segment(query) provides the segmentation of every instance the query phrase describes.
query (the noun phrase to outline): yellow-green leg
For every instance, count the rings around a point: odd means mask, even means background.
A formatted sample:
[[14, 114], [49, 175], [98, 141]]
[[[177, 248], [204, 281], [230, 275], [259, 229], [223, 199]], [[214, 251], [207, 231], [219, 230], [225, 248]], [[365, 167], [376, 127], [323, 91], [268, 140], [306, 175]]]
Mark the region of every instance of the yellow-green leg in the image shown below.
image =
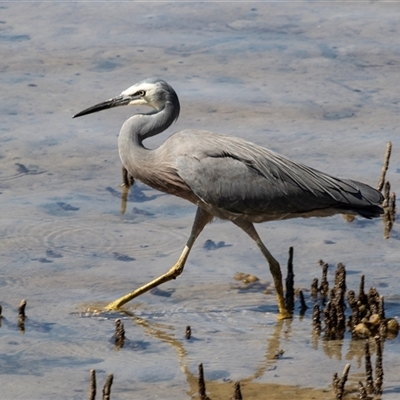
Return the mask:
[[135, 290], [125, 295], [113, 302], [107, 305], [106, 310], [115, 310], [133, 299], [154, 288], [161, 284], [177, 278], [183, 271], [187, 259], [191, 249], [196, 239], [204, 228], [207, 223], [211, 222], [213, 216], [207, 212], [199, 208], [198, 207], [190, 236], [184, 249], [176, 264], [167, 272], [159, 277]]
[[254, 240], [269, 264], [270, 271], [273, 278], [276, 291], [279, 313], [279, 319], [291, 318], [292, 316], [291, 312], [287, 310], [285, 303], [282, 280], [282, 275], [280, 266], [278, 262], [272, 255], [268, 250], [261, 240], [259, 236], [252, 223], [246, 221], [241, 220], [237, 221], [232, 221], [244, 231]]

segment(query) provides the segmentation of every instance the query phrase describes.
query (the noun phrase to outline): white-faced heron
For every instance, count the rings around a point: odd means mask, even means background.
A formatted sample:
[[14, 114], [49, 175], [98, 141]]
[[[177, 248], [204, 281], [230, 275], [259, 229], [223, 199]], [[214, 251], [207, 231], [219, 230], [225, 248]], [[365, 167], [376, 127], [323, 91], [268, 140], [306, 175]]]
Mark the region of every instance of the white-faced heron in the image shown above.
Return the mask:
[[254, 227], [253, 223], [299, 217], [323, 217], [338, 214], [357, 214], [367, 218], [378, 217], [383, 211], [381, 205], [384, 198], [380, 192], [365, 184], [347, 179], [339, 179], [288, 159], [276, 153], [242, 139], [194, 129], [180, 131], [172, 135], [158, 148], [151, 150], [142, 145], [145, 139], [163, 132], [178, 118], [180, 110], [179, 100], [173, 88], [162, 79], [147, 79], [132, 86], [116, 97], [89, 108], [75, 115], [75, 117], [122, 105], [146, 105], [154, 109], [149, 113], [140, 113], [132, 116], [123, 125], [118, 138], [119, 153], [122, 163], [132, 177], [155, 189], [181, 197], [195, 204], [198, 208], [189, 238], [178, 261], [169, 271], [147, 284], [109, 304], [106, 309], [116, 309], [136, 297], [163, 283], [176, 278], [181, 274], [193, 244], [205, 226], [215, 217], [231, 221], [247, 233], [255, 241], [268, 263], [275, 285], [280, 317], [291, 316], [285, 305], [280, 265], [264, 245]]

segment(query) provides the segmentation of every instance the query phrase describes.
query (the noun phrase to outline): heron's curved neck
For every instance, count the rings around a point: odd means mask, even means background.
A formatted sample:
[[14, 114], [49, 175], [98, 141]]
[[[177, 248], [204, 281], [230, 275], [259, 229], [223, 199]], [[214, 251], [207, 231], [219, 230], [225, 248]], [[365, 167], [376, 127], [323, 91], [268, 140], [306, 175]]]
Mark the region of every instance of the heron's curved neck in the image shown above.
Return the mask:
[[123, 125], [119, 134], [118, 143], [120, 157], [123, 165], [134, 178], [141, 180], [146, 173], [147, 164], [155, 165], [151, 162], [157, 155], [157, 150], [150, 150], [144, 147], [143, 140], [162, 132], [170, 126], [178, 116], [176, 110], [170, 102], [166, 102], [165, 106], [161, 110], [146, 114], [137, 114], [128, 119]]
[[134, 144], [143, 147], [143, 140], [160, 133], [168, 128], [174, 121], [177, 117], [175, 113], [172, 103], [166, 102], [165, 106], [161, 109], [147, 114], [136, 114], [127, 120], [122, 127], [120, 136], [128, 136], [130, 141], [133, 141]]

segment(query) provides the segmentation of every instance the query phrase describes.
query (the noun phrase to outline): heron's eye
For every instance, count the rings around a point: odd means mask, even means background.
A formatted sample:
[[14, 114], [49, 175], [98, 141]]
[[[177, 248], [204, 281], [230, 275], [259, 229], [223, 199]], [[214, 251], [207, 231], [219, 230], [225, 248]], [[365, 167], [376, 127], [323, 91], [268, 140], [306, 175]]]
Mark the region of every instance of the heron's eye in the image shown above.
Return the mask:
[[142, 90], [140, 90], [135, 94], [142, 97], [145, 96], [146, 92]]

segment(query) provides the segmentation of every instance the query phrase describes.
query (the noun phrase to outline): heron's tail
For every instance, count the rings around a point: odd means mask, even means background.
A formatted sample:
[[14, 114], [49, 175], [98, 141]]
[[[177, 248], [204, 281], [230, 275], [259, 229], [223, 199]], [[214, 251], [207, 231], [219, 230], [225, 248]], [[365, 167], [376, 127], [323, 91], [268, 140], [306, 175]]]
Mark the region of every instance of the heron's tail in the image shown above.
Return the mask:
[[348, 193], [344, 196], [346, 201], [341, 204], [340, 208], [356, 213], [360, 215], [365, 218], [369, 219], [378, 217], [384, 213], [382, 205], [384, 198], [381, 192], [363, 183], [345, 179], [344, 182], [350, 186], [358, 189], [356, 193], [354, 192]]

